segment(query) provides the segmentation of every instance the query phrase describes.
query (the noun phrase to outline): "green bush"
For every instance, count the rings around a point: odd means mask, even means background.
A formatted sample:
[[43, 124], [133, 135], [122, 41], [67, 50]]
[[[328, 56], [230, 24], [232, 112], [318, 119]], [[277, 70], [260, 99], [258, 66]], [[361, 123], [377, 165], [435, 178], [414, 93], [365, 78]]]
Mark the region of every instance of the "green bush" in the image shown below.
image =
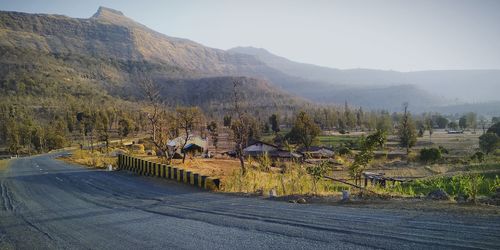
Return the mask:
[[453, 196], [462, 195], [469, 197], [473, 200], [480, 195], [490, 195], [496, 192], [496, 187], [500, 186], [500, 180], [497, 175], [489, 174], [467, 174], [465, 175], [458, 175], [450, 177], [440, 177], [417, 180], [397, 186], [394, 190], [399, 193], [407, 195], [426, 195], [431, 191], [437, 189], [441, 189]]
[[351, 151], [348, 147], [344, 146], [342, 146], [338, 148], [337, 151], [340, 156], [349, 155], [351, 155]]
[[479, 152], [479, 151], [477, 152], [471, 156], [471, 160], [473, 161], [482, 162], [484, 161], [484, 156], [485, 156], [483, 152]]
[[441, 159], [442, 159], [442, 154], [440, 149], [436, 148], [424, 148], [420, 150], [420, 157], [419, 157], [422, 162], [429, 163], [433, 163]]

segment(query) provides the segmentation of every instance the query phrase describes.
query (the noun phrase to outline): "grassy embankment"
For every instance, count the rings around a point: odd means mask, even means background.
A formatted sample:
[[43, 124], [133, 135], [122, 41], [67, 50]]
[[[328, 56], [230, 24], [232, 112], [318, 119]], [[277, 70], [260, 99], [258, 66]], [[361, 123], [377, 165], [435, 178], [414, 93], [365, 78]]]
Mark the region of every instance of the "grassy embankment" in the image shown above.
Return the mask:
[[[107, 165], [111, 164], [114, 168], [117, 167], [117, 156], [111, 156], [107, 154], [99, 152], [98, 150], [94, 150], [94, 153], [89, 150], [83, 150], [77, 149], [79, 150], [74, 150], [70, 156], [58, 158], [68, 163], [77, 164], [90, 167], [99, 168], [106, 168]], [[110, 148], [110, 152], [112, 151]]]
[[4, 160], [0, 160], [0, 171], [1, 171], [7, 168], [8, 164], [10, 160], [6, 159], [2, 159]]

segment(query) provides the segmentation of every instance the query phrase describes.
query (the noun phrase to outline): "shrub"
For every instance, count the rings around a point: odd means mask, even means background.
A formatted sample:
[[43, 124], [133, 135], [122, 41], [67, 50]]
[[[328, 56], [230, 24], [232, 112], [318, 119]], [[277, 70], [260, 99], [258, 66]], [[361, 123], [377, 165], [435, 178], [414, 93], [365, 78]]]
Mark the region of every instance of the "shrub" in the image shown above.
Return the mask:
[[484, 153], [479, 151], [477, 152], [470, 157], [472, 161], [483, 162], [484, 160]]
[[442, 158], [442, 154], [440, 149], [436, 148], [424, 148], [420, 150], [420, 160], [423, 162], [427, 163], [431, 162], [432, 163], [437, 161], [441, 159]]
[[442, 146], [440, 146], [438, 147], [442, 154], [449, 154], [449, 151], [445, 148]]
[[313, 165], [306, 168], [307, 173], [312, 177], [314, 191], [316, 195], [317, 193], [317, 185], [318, 181], [322, 179], [326, 174], [328, 172], [329, 166], [327, 161], [323, 161], [321, 162]]
[[349, 155], [351, 155], [351, 151], [348, 147], [344, 146], [342, 146], [338, 148], [337, 151], [340, 156]]
[[489, 133], [484, 134], [479, 137], [479, 143], [481, 150], [482, 150], [487, 154], [494, 152], [499, 146], [500, 144], [500, 138], [496, 135], [498, 134], [487, 132]]

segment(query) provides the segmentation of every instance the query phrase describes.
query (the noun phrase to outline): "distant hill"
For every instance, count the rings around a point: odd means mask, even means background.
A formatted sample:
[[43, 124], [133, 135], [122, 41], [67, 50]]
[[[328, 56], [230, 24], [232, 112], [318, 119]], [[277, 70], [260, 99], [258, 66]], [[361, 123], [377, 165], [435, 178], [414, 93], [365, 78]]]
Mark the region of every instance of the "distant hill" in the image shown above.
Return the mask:
[[244, 47], [237, 47], [227, 51], [234, 53], [252, 55], [269, 66], [291, 76], [299, 77], [305, 79], [324, 83], [337, 89], [348, 88], [365, 88], [382, 87], [402, 85], [414, 85], [415, 90], [420, 89], [420, 94], [424, 94], [424, 91], [446, 101], [433, 104], [455, 104], [458, 102], [475, 102], [500, 100], [500, 96], [496, 93], [500, 87], [500, 70], [446, 70], [403, 72], [378, 70], [364, 69], [355, 69], [343, 70], [295, 62], [285, 58], [273, 54], [262, 48]]

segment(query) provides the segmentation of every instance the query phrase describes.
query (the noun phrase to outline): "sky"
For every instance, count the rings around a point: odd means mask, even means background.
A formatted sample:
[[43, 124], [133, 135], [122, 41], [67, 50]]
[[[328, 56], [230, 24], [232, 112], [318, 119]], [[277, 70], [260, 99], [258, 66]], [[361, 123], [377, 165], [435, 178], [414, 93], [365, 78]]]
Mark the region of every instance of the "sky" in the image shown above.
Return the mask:
[[72, 17], [88, 18], [96, 12], [100, 5], [122, 11], [127, 16], [155, 30], [170, 36], [186, 38], [214, 48], [227, 49], [238, 46], [249, 46], [264, 48], [273, 53], [295, 61], [342, 69], [363, 68], [405, 71], [454, 69], [500, 69], [500, 0], [421, 0], [417, 1], [373, 0], [351, 0], [347, 1], [323, 0], [247, 0], [143, 0], [139, 1], [101, 0], [72, 1], [68, 0], [0, 0], [0, 10], [42, 13], [60, 14]]

